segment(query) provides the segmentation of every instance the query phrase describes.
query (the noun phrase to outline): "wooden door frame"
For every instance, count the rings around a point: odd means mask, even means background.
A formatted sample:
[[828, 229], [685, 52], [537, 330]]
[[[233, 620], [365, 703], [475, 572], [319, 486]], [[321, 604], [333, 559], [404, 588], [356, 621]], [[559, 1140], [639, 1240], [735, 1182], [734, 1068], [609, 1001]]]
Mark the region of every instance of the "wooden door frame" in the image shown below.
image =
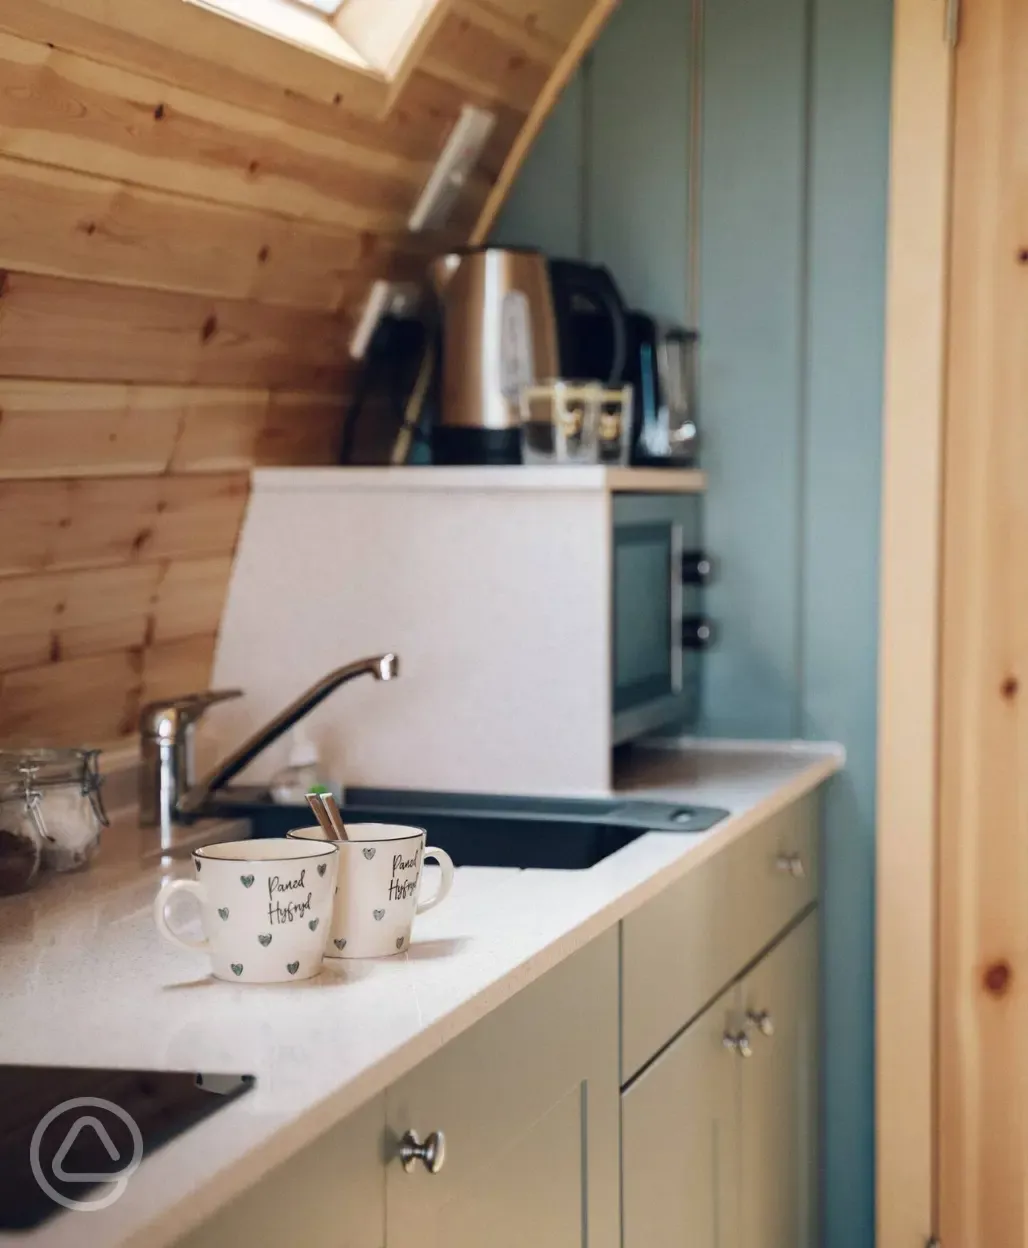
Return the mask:
[[938, 718], [942, 503], [953, 78], [953, 51], [945, 39], [943, 0], [895, 0], [887, 280], [880, 595], [876, 907], [876, 1226], [880, 1248], [922, 1248], [937, 1225], [935, 1134], [935, 1095]]

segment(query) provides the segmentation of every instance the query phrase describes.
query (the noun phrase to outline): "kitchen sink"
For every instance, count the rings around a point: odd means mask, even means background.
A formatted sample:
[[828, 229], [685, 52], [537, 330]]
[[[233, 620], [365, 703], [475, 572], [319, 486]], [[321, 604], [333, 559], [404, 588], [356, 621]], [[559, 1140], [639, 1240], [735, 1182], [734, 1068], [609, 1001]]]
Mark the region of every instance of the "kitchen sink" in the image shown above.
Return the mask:
[[[650, 831], [668, 831], [689, 834], [707, 830], [729, 814], [723, 809], [637, 799], [561, 799], [350, 788], [342, 812], [346, 824], [375, 823], [409, 824], [426, 829], [429, 844], [445, 849], [457, 866], [485, 866], [571, 870], [588, 868]], [[315, 824], [308, 807], [274, 804], [264, 790], [229, 786], [218, 793], [216, 803], [206, 808], [203, 814], [250, 818], [256, 837], [284, 836], [290, 830]]]

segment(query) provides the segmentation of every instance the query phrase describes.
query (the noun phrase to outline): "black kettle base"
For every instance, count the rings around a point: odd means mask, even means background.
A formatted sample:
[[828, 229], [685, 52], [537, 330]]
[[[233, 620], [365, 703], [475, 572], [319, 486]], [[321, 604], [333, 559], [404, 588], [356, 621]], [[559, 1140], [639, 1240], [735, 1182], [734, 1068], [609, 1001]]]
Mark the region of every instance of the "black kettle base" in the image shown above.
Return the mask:
[[433, 464], [441, 466], [492, 466], [517, 465], [522, 463], [520, 428], [494, 429], [469, 426], [458, 426], [436, 425], [432, 431], [431, 440]]
[[644, 453], [633, 453], [631, 460], [631, 466], [636, 467], [676, 469], [691, 469], [697, 466], [698, 461], [696, 455], [662, 456], [651, 456]]

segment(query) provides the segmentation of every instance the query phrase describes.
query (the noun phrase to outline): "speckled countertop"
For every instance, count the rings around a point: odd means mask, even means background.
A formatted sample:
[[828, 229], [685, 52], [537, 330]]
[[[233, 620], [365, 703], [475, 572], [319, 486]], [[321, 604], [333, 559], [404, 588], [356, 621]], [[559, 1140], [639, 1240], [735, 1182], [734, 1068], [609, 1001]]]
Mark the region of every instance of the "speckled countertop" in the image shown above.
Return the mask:
[[[257, 1088], [145, 1159], [118, 1201], [100, 1212], [64, 1214], [28, 1236], [0, 1236], [0, 1243], [52, 1248], [128, 1245], [156, 1248], [171, 1242], [516, 992], [768, 816], [813, 789], [843, 765], [839, 747], [810, 745], [734, 746], [681, 742], [636, 754], [631, 770], [619, 778], [618, 792], [728, 808], [732, 817], [702, 834], [648, 833], [588, 870], [568, 872], [459, 868], [449, 901], [418, 920], [409, 953], [387, 960], [334, 963], [311, 982], [263, 986], [233, 985], [210, 978], [204, 956], [175, 951], [158, 937], [151, 916], [152, 900], [164, 879], [193, 873], [188, 860], [142, 856], [135, 850], [143, 835], [123, 821], [92, 868], [79, 876], [52, 879], [32, 893], [0, 900], [0, 1062], [248, 1072], [257, 1075]], [[226, 839], [223, 831], [200, 840]]]

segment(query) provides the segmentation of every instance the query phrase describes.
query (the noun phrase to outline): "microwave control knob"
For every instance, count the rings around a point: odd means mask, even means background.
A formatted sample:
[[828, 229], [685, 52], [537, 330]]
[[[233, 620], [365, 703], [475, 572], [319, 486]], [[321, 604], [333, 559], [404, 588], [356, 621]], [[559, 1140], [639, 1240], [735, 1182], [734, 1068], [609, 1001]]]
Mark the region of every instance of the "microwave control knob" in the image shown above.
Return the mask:
[[708, 617], [701, 615], [685, 617], [682, 621], [682, 644], [684, 648], [694, 650], [705, 649], [712, 645], [715, 639], [715, 627]]
[[682, 553], [682, 581], [684, 585], [697, 586], [705, 586], [712, 580], [714, 572], [713, 562], [707, 554], [701, 550], [688, 550]]

